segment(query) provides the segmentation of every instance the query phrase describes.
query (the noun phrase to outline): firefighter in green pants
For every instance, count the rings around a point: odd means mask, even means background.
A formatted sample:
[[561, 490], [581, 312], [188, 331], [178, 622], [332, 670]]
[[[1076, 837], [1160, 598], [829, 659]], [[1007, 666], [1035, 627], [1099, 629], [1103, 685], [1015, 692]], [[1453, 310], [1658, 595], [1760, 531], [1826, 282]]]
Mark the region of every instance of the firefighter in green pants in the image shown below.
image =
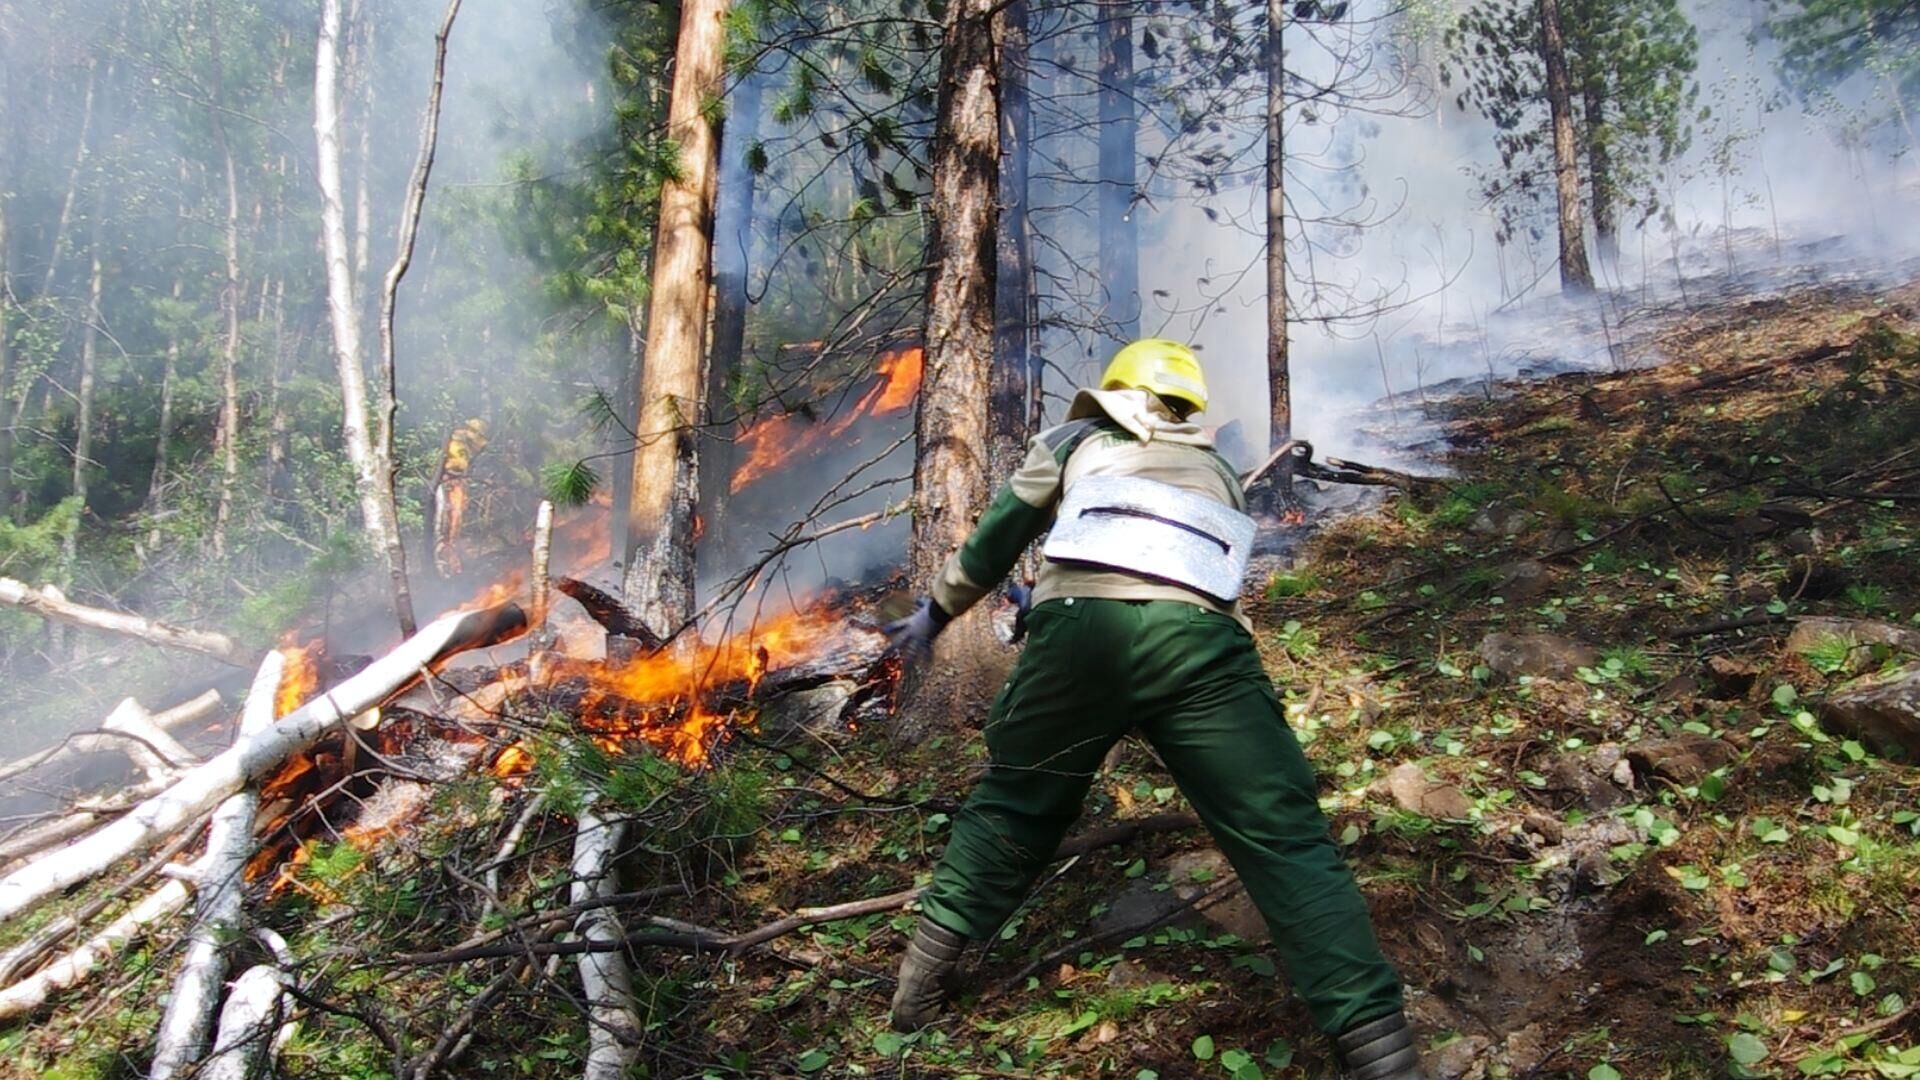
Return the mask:
[[990, 765], [958, 816], [940, 865], [920, 901], [922, 914], [900, 970], [891, 1021], [900, 1031], [918, 1030], [938, 1017], [947, 984], [967, 941], [989, 938], [1016, 909], [1076, 817], [1105, 754], [1126, 732], [1137, 729], [1155, 748], [1266, 918], [1289, 978], [1337, 1047], [1349, 1074], [1361, 1080], [1417, 1080], [1421, 1075], [1397, 976], [1379, 952], [1365, 904], [1318, 808], [1314, 776], [1290, 730], [1237, 602], [1254, 529], [1237, 476], [1189, 416], [1207, 405], [1204, 376], [1194, 353], [1179, 343], [1149, 338], [1116, 353], [1098, 389], [1079, 392], [1063, 425], [1043, 432], [915, 612], [887, 629], [909, 661], [925, 661], [940, 630], [999, 583], [1031, 541], [1048, 532], [1027, 621], [1029, 641], [984, 724]]

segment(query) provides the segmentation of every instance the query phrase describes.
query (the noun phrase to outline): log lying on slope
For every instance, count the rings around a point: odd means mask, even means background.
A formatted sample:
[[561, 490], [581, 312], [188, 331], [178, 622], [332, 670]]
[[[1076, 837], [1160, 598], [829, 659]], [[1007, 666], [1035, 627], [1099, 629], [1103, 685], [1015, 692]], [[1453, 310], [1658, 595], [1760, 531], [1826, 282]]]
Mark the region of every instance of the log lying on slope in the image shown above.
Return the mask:
[[[205, 1053], [227, 967], [225, 947], [237, 936], [241, 921], [245, 866], [253, 850], [257, 792], [249, 786], [224, 800], [213, 813], [206, 852], [194, 869], [198, 892], [197, 919], [160, 1025], [150, 1074], [151, 1080], [169, 1080], [187, 1070]], [[235, 742], [257, 737], [273, 725], [275, 702], [285, 667], [285, 657], [274, 651], [264, 659], [250, 687]]]
[[146, 618], [73, 603], [55, 586], [34, 588], [14, 579], [0, 577], [0, 603], [22, 608], [54, 621], [130, 636], [158, 646], [196, 652], [235, 666], [249, 667], [258, 662], [260, 652], [238, 644], [225, 635], [214, 632], [193, 630], [151, 620]]
[[48, 965], [35, 975], [0, 992], [0, 1021], [12, 1019], [32, 1012], [45, 1005], [53, 994], [70, 988], [85, 980], [104, 961], [185, 907], [191, 891], [187, 884], [177, 879], [167, 881], [128, 911], [73, 951]]
[[275, 965], [262, 964], [250, 968], [235, 980], [221, 1013], [213, 1051], [205, 1066], [196, 1073], [197, 1080], [248, 1080], [265, 1074], [264, 1064], [281, 1040], [276, 1033], [287, 975]]
[[31, 770], [59, 765], [81, 754], [112, 751], [125, 753], [151, 777], [157, 771], [176, 770], [198, 763], [198, 759], [169, 734], [169, 729], [200, 720], [214, 712], [220, 705], [219, 691], [210, 689], [195, 699], [158, 714], [149, 713], [132, 698], [124, 699], [95, 731], [76, 732], [58, 744], [24, 758], [0, 765], [0, 783]]
[[[624, 955], [615, 948], [583, 954], [579, 966], [582, 987], [588, 1010], [589, 1050], [583, 1080], [620, 1080], [637, 1059], [641, 1028], [633, 1006], [632, 978]], [[628, 821], [586, 810], [579, 813], [572, 859], [571, 902], [577, 904], [613, 895], [618, 891], [614, 860], [627, 831]], [[577, 933], [587, 942], [603, 946], [623, 939], [620, 921], [611, 908], [598, 907], [582, 913], [576, 923]]]
[[353, 677], [291, 713], [257, 735], [243, 739], [121, 817], [62, 850], [32, 862], [0, 880], [0, 923], [11, 919], [42, 900], [102, 872], [116, 862], [158, 842], [311, 745], [336, 724], [376, 706], [416, 680], [431, 665], [455, 653], [492, 644], [525, 632], [525, 615], [517, 605], [508, 604], [483, 611], [443, 616]]

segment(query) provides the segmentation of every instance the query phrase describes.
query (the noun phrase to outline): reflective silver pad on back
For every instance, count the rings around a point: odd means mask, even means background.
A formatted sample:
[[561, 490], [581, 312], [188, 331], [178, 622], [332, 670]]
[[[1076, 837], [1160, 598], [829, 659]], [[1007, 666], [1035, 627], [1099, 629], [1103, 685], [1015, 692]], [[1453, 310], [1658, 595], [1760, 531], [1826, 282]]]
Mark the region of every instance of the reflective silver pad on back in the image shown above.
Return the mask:
[[1161, 482], [1137, 477], [1086, 475], [1070, 484], [1042, 553], [1049, 560], [1083, 563], [1130, 572], [1192, 588], [1223, 603], [1233, 604], [1242, 588], [1256, 528], [1252, 518], [1214, 499]]

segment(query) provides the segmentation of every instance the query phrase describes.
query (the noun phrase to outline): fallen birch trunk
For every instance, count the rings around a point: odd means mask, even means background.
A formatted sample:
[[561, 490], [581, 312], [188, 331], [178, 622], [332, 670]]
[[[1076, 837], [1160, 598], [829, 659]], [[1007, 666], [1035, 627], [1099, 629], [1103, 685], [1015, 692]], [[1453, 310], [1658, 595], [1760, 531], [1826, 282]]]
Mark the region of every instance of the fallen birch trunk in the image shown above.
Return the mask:
[[46, 898], [102, 872], [115, 863], [159, 841], [310, 746], [335, 725], [376, 706], [417, 679], [428, 666], [455, 653], [492, 644], [525, 631], [525, 615], [516, 605], [508, 604], [483, 611], [445, 615], [354, 676], [282, 718], [265, 731], [243, 739], [115, 821], [51, 855], [40, 858], [0, 880], [0, 923], [6, 922]]
[[[631, 975], [623, 954], [615, 949], [585, 953], [579, 963], [581, 981], [588, 1008], [590, 1046], [583, 1080], [620, 1080], [638, 1057], [640, 1026], [632, 1007]], [[618, 892], [613, 861], [628, 828], [625, 820], [601, 817], [590, 809], [579, 814], [572, 860], [571, 902], [580, 903]], [[617, 942], [624, 937], [618, 917], [611, 908], [601, 907], [584, 912], [575, 923], [578, 936], [593, 944]]]
[[0, 841], [0, 865], [9, 875], [15, 868], [15, 864], [91, 831], [134, 808], [142, 801], [166, 789], [166, 782], [149, 779], [133, 785], [109, 799], [89, 799], [76, 804], [69, 812], [27, 825]]
[[[196, 922], [159, 1028], [150, 1074], [151, 1080], [170, 1080], [192, 1066], [206, 1051], [227, 969], [226, 945], [238, 936], [242, 915], [245, 866], [254, 849], [254, 824], [259, 796], [250, 786], [224, 800], [213, 813], [206, 853], [194, 868], [198, 889]], [[275, 701], [285, 667], [285, 657], [272, 651], [262, 662], [249, 690], [235, 742], [253, 738], [273, 726]]]
[[174, 859], [192, 843], [200, 831], [197, 825], [182, 831], [132, 874], [111, 888], [99, 893], [78, 909], [58, 916], [0, 955], [0, 986], [7, 985], [20, 975], [31, 970], [62, 941], [76, 933], [128, 893], [171, 865]]
[[235, 666], [253, 666], [258, 660], [259, 652], [240, 645], [225, 635], [215, 632], [191, 630], [137, 616], [73, 603], [55, 586], [34, 588], [14, 579], [0, 577], [0, 603], [25, 609], [53, 621], [129, 636], [158, 646], [196, 652]]
[[0, 1021], [9, 1020], [32, 1012], [43, 1006], [54, 993], [70, 989], [87, 979], [100, 964], [154, 927], [185, 907], [191, 891], [187, 884], [175, 878], [166, 882], [131, 909], [76, 949], [47, 966], [33, 976], [0, 991]]
[[261, 964], [248, 969], [234, 983], [221, 1013], [213, 1050], [203, 1067], [195, 1074], [196, 1080], [252, 1080], [267, 1073], [266, 1060], [281, 1046], [279, 1015], [286, 982], [286, 975], [275, 965]]
[[209, 690], [191, 701], [158, 714], [149, 713], [132, 698], [124, 699], [101, 724], [99, 731], [75, 733], [56, 745], [29, 756], [0, 766], [0, 783], [36, 768], [58, 764], [81, 754], [111, 751], [127, 753], [151, 778], [155, 773], [154, 761], [174, 772], [199, 761], [168, 733], [169, 729], [204, 718], [218, 708], [221, 699], [217, 690]]

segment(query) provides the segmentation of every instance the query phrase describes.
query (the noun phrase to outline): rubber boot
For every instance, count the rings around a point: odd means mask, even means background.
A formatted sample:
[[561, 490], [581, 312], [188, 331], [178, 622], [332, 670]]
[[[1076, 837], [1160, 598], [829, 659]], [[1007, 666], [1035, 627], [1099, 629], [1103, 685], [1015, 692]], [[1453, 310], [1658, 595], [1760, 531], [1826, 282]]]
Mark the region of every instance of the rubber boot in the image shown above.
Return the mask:
[[1341, 1060], [1351, 1080], [1424, 1080], [1411, 1031], [1403, 1012], [1396, 1013], [1357, 1025], [1335, 1039]]
[[937, 1019], [946, 1001], [948, 984], [966, 944], [964, 937], [933, 922], [923, 916], [919, 921], [899, 968], [896, 991], [892, 1000], [890, 1022], [895, 1031], [905, 1033], [919, 1031]]

